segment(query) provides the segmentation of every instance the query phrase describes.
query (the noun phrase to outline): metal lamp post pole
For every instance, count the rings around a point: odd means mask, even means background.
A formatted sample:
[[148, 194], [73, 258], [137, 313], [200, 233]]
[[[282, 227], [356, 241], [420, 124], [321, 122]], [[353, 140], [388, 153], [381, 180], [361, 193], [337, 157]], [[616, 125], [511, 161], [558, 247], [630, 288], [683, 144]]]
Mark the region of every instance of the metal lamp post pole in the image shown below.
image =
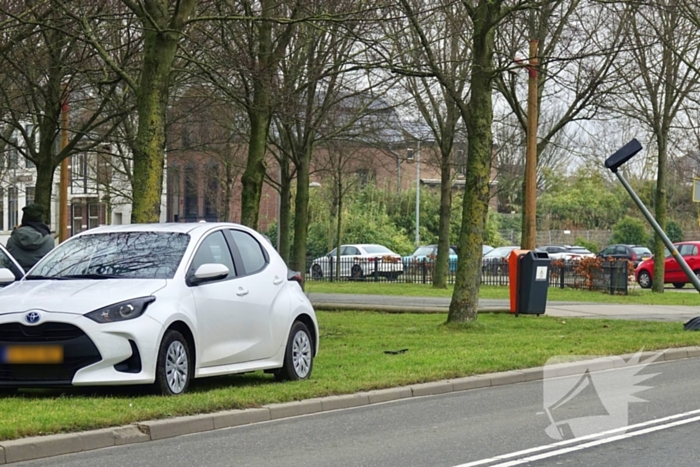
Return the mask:
[[619, 173], [618, 169], [642, 149], [641, 143], [634, 139], [607, 159], [605, 165], [609, 169], [615, 174], [652, 227], [656, 233], [662, 240], [672, 255], [695, 288], [700, 292], [700, 280], [679, 253], [673, 244], [644, 204], [624, 177]]
[[419, 219], [420, 213], [420, 157], [421, 141], [419, 140], [417, 145], [416, 166], [416, 191], [415, 224], [415, 241], [416, 247], [420, 246], [420, 236], [419, 229], [420, 223]]

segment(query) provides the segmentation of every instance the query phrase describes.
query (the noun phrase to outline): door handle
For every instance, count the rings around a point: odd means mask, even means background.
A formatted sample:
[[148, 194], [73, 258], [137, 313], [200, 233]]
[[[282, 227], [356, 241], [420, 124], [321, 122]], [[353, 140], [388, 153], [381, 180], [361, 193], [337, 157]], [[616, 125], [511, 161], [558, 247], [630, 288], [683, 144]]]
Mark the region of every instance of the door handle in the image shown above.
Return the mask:
[[244, 296], [248, 294], [249, 292], [248, 290], [241, 288], [239, 288], [236, 293], [239, 296]]
[[282, 279], [277, 276], [274, 277], [273, 283], [274, 285], [278, 285], [282, 283], [283, 281]]

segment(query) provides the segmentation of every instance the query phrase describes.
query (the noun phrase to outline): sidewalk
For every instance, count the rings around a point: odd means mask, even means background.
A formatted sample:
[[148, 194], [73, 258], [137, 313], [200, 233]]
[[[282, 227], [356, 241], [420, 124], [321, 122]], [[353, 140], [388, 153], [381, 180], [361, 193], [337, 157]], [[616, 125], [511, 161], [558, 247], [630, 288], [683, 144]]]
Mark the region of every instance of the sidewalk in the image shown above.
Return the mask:
[[[688, 306], [640, 305], [580, 302], [562, 302], [550, 301], [547, 306], [545, 314], [550, 316], [561, 317], [576, 317], [683, 322], [700, 315], [700, 308]], [[449, 310], [450, 298], [372, 295], [310, 293], [309, 297], [316, 310], [335, 310], [342, 309], [365, 310], [375, 310], [389, 312], [406, 312], [445, 313]], [[486, 312], [509, 312], [509, 300], [479, 299], [479, 311]]]

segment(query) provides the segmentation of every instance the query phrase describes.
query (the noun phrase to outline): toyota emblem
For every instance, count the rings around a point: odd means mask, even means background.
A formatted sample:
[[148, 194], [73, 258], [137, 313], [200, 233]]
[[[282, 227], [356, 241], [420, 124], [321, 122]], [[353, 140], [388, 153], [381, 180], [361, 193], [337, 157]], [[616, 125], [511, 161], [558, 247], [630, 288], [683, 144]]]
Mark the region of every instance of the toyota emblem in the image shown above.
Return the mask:
[[37, 312], [33, 311], [28, 313], [25, 316], [25, 321], [29, 324], [36, 324], [40, 321], [41, 317], [41, 315]]

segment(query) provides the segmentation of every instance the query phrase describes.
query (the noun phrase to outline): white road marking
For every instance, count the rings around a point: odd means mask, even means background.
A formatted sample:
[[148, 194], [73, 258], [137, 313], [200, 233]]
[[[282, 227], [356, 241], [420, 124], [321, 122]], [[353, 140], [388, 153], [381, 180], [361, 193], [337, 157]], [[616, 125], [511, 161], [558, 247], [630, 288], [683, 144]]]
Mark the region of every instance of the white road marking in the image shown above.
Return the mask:
[[[492, 467], [508, 467], [543, 459], [616, 441], [699, 421], [700, 417], [684, 418], [694, 415], [700, 414], [700, 409], [623, 427], [616, 429], [540, 446], [459, 465], [453, 467], [476, 467], [510, 459], [519, 458], [512, 461], [493, 465]], [[560, 449], [529, 457], [522, 457], [530, 454], [570, 445], [575, 443], [576, 446]], [[640, 430], [613, 436], [617, 433], [640, 429], [645, 427], [650, 427]], [[681, 418], [685, 419], [662, 425], [658, 425]], [[589, 440], [596, 440], [589, 443], [583, 443]]]

